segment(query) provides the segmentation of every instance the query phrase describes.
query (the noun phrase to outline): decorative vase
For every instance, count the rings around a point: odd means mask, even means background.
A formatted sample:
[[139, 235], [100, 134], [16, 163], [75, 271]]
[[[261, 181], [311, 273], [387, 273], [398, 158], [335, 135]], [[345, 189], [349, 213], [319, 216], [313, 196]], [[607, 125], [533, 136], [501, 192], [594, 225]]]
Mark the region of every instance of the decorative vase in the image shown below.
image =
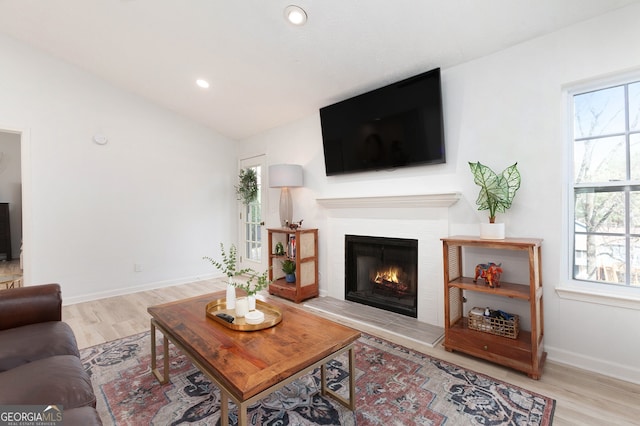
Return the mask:
[[293, 274], [285, 274], [285, 281], [288, 283], [294, 283], [295, 281], [295, 274], [291, 273]]
[[232, 281], [230, 277], [229, 279], [229, 283], [227, 284], [226, 293], [226, 303], [227, 309], [235, 309], [236, 305], [236, 291], [235, 287], [232, 283]]
[[236, 304], [235, 308], [236, 316], [241, 318], [245, 316], [249, 311], [248, 298], [246, 297], [240, 297], [236, 299]]
[[505, 223], [480, 223], [480, 239], [492, 239], [496, 240], [505, 238]]
[[248, 301], [248, 309], [249, 311], [253, 311], [256, 310], [256, 296], [254, 295], [250, 295], [247, 297]]

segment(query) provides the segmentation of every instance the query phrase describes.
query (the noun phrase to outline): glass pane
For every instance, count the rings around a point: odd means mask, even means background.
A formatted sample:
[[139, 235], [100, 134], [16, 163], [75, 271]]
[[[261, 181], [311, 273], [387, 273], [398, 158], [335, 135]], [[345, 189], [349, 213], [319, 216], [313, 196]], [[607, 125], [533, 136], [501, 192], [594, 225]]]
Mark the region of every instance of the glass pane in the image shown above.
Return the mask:
[[258, 193], [255, 201], [245, 206], [245, 216], [246, 220], [245, 227], [245, 236], [246, 240], [245, 249], [245, 257], [250, 260], [258, 262], [261, 262], [261, 250], [262, 242], [261, 234], [262, 228], [260, 224], [261, 220], [261, 166], [254, 166], [253, 168], [256, 172], [258, 188]]
[[630, 240], [631, 254], [631, 264], [630, 285], [636, 287], [640, 286], [640, 238], [636, 237], [632, 237]]
[[575, 196], [575, 231], [578, 232], [625, 233], [625, 211], [624, 194], [621, 192], [577, 192]]
[[640, 235], [640, 191], [630, 191], [630, 234], [635, 234]]
[[640, 82], [636, 82], [628, 86], [629, 100], [629, 127], [631, 131], [636, 130], [640, 130]]
[[640, 180], [640, 134], [634, 134], [630, 136], [630, 166], [631, 168], [630, 172], [630, 176], [631, 180]]
[[574, 139], [606, 135], [625, 131], [625, 107], [624, 86], [618, 86], [574, 96]]
[[575, 234], [575, 241], [574, 266], [574, 278], [584, 280], [595, 281], [614, 284], [625, 284], [625, 237], [590, 235], [585, 235]]
[[626, 159], [625, 138], [621, 136], [596, 139], [591, 139], [580, 141], [576, 141], [574, 145], [574, 179], [576, 183], [607, 182], [626, 179]]

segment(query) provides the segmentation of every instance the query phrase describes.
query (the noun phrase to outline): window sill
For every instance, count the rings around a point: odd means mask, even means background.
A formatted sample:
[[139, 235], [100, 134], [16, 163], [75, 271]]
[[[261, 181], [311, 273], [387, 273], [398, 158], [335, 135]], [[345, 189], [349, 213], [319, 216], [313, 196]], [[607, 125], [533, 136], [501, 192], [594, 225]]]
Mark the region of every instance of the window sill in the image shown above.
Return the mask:
[[626, 294], [621, 294], [624, 292], [609, 292], [598, 289], [586, 288], [569, 285], [556, 287], [556, 292], [560, 298], [617, 307], [635, 310], [640, 310], [640, 293], [637, 288], [622, 289], [629, 292]]

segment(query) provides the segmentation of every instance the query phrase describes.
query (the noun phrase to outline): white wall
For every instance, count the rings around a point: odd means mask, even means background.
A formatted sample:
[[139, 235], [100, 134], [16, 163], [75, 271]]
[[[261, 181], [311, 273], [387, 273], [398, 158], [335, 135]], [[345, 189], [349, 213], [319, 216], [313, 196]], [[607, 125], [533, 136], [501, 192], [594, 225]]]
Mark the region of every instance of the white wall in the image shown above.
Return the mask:
[[22, 234], [22, 202], [21, 179], [21, 156], [20, 135], [14, 133], [0, 132], [0, 202], [9, 203], [9, 207], [12, 259], [19, 259], [21, 246]]
[[[215, 273], [211, 266], [201, 259], [203, 255], [216, 255], [219, 242], [235, 241], [235, 199], [232, 186], [238, 163], [235, 143], [202, 126], [197, 125], [151, 103], [120, 90], [85, 72], [6, 37], [0, 35], [0, 129], [21, 130], [24, 173], [25, 280], [27, 284], [57, 282], [62, 285], [65, 303], [188, 281]], [[103, 146], [92, 143], [92, 137], [98, 133], [108, 135], [109, 143]], [[134, 272], [135, 263], [142, 265], [142, 272]]]
[[[640, 52], [636, 44], [640, 37], [640, 6], [636, 5], [466, 64], [442, 70], [448, 159], [446, 165], [420, 167], [390, 172], [367, 173], [329, 178], [325, 176], [319, 118], [317, 114], [243, 141], [240, 157], [261, 150], [267, 154], [270, 164], [285, 162], [302, 164], [305, 172], [305, 187], [294, 190], [294, 218], [304, 218], [307, 226], [320, 228], [320, 235], [330, 222], [320, 206], [315, 203], [315, 198], [409, 194], [460, 191], [464, 197], [451, 208], [451, 234], [478, 234], [478, 222], [486, 220], [486, 212], [476, 212], [475, 201], [477, 191], [467, 165], [467, 161], [480, 161], [499, 170], [517, 161], [522, 175], [522, 185], [509, 212], [498, 217], [507, 224], [508, 236], [543, 237], [543, 273], [545, 313], [545, 340], [549, 358], [640, 383], [637, 355], [640, 350], [640, 311], [562, 299], [557, 296], [554, 288], [567, 280], [564, 264], [567, 255], [562, 236], [565, 207], [563, 203], [563, 113], [563, 87], [579, 81], [640, 67]], [[329, 276], [326, 258], [327, 248], [320, 237], [320, 276]], [[277, 204], [269, 208], [268, 223], [277, 223]], [[277, 192], [270, 192], [271, 198], [277, 200]], [[321, 279], [321, 289], [327, 286]]]

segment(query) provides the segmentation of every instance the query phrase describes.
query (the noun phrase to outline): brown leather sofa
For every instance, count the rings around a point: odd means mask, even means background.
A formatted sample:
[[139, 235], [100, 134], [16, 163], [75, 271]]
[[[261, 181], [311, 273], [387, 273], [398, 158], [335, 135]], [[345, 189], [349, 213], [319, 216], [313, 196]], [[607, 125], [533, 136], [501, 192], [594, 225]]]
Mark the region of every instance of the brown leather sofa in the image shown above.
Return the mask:
[[103, 425], [96, 410], [96, 400], [89, 376], [84, 369], [80, 357], [74, 333], [68, 325], [61, 321], [62, 309], [61, 289], [58, 283], [17, 288], [0, 291], [0, 405], [52, 405], [63, 406], [63, 425]]

